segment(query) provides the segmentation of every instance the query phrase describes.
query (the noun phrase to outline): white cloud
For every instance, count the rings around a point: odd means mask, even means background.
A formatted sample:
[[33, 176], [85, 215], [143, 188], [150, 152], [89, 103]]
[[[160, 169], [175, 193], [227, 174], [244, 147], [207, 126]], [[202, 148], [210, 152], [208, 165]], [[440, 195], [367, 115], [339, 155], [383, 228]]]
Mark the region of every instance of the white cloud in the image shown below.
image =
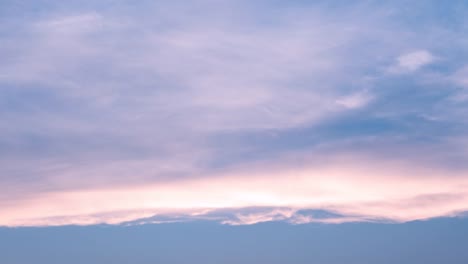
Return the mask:
[[86, 13], [75, 15], [66, 16], [55, 18], [49, 19], [44, 21], [40, 21], [36, 23], [36, 29], [39, 34], [42, 34], [47, 32], [51, 34], [64, 35], [73, 35], [90, 33], [99, 31], [104, 21], [103, 22], [102, 16], [95, 12], [90, 13]]
[[434, 62], [436, 58], [427, 50], [418, 50], [412, 52], [403, 54], [397, 57], [396, 64], [390, 67], [389, 72], [394, 73], [400, 73], [413, 72], [418, 70], [425, 66], [430, 64]]
[[452, 80], [458, 85], [463, 87], [468, 88], [468, 66], [465, 66], [455, 72], [452, 76]]
[[364, 107], [366, 105], [372, 100], [372, 96], [367, 92], [359, 92], [340, 98], [336, 101], [337, 104], [342, 106], [346, 108], [353, 109]]

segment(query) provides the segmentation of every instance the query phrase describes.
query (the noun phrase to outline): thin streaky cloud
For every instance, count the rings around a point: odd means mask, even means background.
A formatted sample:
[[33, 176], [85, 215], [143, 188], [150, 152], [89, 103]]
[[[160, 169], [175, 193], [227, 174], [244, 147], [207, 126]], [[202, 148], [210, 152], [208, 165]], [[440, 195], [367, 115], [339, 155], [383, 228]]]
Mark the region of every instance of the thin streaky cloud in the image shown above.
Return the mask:
[[[190, 220], [190, 215], [196, 212], [205, 211], [254, 207], [289, 208], [285, 211], [268, 211], [255, 214], [239, 215], [238, 220], [218, 219], [224, 223], [253, 223], [277, 219], [289, 219], [296, 210], [319, 209], [331, 210], [344, 216], [333, 221], [341, 222], [363, 220], [368, 221], [385, 219], [389, 221], [403, 222], [457, 214], [465, 211], [468, 200], [466, 171], [451, 172], [449, 171], [410, 167], [401, 162], [382, 164], [368, 164], [366, 160], [343, 159], [343, 160], [329, 161], [327, 165], [298, 169], [286, 168], [282, 170], [252, 172], [259, 169], [251, 169], [246, 172], [238, 172], [226, 175], [217, 175], [205, 178], [133, 186], [109, 187], [102, 189], [87, 188], [70, 191], [44, 193], [27, 199], [19, 198], [12, 203], [2, 205], [3, 211], [0, 223], [7, 226], [24, 225], [54, 225], [55, 220], [60, 219], [59, 224], [95, 224], [102, 223], [115, 224], [136, 220], [153, 215], [168, 216], [180, 214]], [[290, 220], [305, 223], [307, 218], [300, 220]], [[320, 219], [310, 219], [310, 222], [320, 222]], [[323, 222], [332, 222], [334, 219], [323, 219]]]

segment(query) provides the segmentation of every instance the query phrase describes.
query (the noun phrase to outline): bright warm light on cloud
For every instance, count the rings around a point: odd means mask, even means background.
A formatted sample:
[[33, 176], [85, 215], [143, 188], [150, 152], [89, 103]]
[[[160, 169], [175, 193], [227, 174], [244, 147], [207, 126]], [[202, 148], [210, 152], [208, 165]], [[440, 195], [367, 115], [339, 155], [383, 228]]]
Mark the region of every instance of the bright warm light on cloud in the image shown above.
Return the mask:
[[[25, 199], [21, 199], [9, 205], [3, 205], [0, 224], [10, 226], [33, 225], [89, 224], [104, 223], [116, 224], [156, 215], [165, 216], [184, 215], [189, 221], [194, 214], [199, 218], [214, 210], [235, 210], [252, 207], [289, 208], [253, 214], [241, 214], [234, 220], [227, 218], [218, 220], [230, 224], [246, 224], [264, 221], [290, 219], [294, 223], [317, 222], [340, 222], [376, 219], [385, 219], [389, 221], [408, 221], [455, 214], [468, 209], [468, 178], [453, 174], [446, 178], [446, 171], [433, 171], [419, 168], [385, 165], [340, 162], [323, 166], [293, 170], [238, 172], [226, 175], [214, 175], [210, 177], [136, 186], [48, 193]], [[293, 216], [296, 211], [306, 209], [330, 210], [344, 216], [336, 219], [318, 219]]]

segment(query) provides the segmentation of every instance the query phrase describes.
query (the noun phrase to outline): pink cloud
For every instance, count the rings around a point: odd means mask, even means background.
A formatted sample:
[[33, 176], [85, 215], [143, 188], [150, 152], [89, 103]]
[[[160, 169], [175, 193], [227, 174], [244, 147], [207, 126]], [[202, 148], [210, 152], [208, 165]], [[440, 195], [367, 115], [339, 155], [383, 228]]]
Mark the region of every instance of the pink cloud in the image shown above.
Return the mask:
[[[468, 210], [468, 180], [466, 172], [428, 169], [420, 167], [381, 161], [337, 159], [321, 166], [263, 170], [255, 169], [246, 169], [218, 175], [142, 185], [87, 189], [45, 193], [3, 204], [0, 225], [12, 226], [33, 225], [93, 224], [102, 223], [116, 224], [156, 215], [164, 216], [181, 215], [186, 219], [198, 219], [215, 210], [236, 210], [240, 208], [255, 207], [286, 208], [247, 214], [238, 214], [237, 220], [227, 219], [216, 219], [229, 224], [250, 224], [263, 221], [282, 220], [294, 223], [319, 222], [373, 221], [373, 219], [383, 219], [400, 222], [443, 216], [450, 216]], [[317, 209], [330, 210], [346, 217], [318, 219], [296, 216], [296, 211], [304, 209]]]

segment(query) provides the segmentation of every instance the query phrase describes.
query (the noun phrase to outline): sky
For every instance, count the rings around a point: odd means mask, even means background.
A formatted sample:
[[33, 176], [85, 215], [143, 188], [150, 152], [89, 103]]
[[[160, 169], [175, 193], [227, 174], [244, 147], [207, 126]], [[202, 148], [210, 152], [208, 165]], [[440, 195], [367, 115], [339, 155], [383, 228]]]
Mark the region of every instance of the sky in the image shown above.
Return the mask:
[[[378, 263], [441, 263], [431, 256], [442, 250], [441, 257], [458, 254], [450, 263], [466, 263], [468, 256], [456, 251], [468, 239], [455, 233], [467, 234], [468, 190], [468, 1], [374, 1], [230, 0], [168, 1], [89, 0], [75, 1], [39, 0], [0, 0], [0, 245], [11, 253], [8, 264], [30, 263], [14, 252], [28, 251], [31, 256], [45, 256], [63, 240], [90, 260], [114, 253], [135, 238], [144, 249], [127, 251], [129, 257], [149, 251], [146, 242], [169, 248], [167, 257], [178, 250], [192, 254], [190, 246], [200, 239], [201, 253], [232, 236], [234, 240], [217, 249], [228, 253], [223, 263], [259, 263], [251, 256], [256, 249], [264, 253], [279, 247], [278, 241], [292, 240], [284, 254], [297, 256], [291, 263], [310, 263], [314, 256], [322, 263], [343, 263], [343, 258], [330, 258], [335, 251], [349, 257], [349, 263], [367, 263], [387, 259]], [[103, 238], [101, 254], [87, 245], [70, 245], [76, 232]], [[402, 246], [390, 243], [393, 232], [397, 241], [414, 249], [415, 260], [387, 258], [389, 252], [403, 252]], [[374, 245], [386, 254], [365, 253], [365, 246], [346, 246], [364, 233], [364, 245]], [[232, 249], [268, 230], [268, 234], [249, 249]], [[22, 247], [23, 239], [34, 240], [45, 237], [44, 249], [33, 248], [32, 243]], [[199, 263], [214, 263], [223, 257], [217, 253], [209, 259], [199, 258]], [[303, 242], [318, 246], [319, 256], [304, 248]], [[424, 257], [420, 243], [436, 250]], [[176, 243], [186, 231], [193, 235], [188, 241]], [[170, 240], [157, 240], [150, 234], [160, 234]], [[446, 238], [449, 247], [431, 239]], [[277, 263], [271, 259], [260, 257], [259, 262]], [[315, 235], [328, 238], [323, 245]], [[266, 239], [277, 232], [279, 240]], [[173, 263], [189, 263], [181, 257]]]

